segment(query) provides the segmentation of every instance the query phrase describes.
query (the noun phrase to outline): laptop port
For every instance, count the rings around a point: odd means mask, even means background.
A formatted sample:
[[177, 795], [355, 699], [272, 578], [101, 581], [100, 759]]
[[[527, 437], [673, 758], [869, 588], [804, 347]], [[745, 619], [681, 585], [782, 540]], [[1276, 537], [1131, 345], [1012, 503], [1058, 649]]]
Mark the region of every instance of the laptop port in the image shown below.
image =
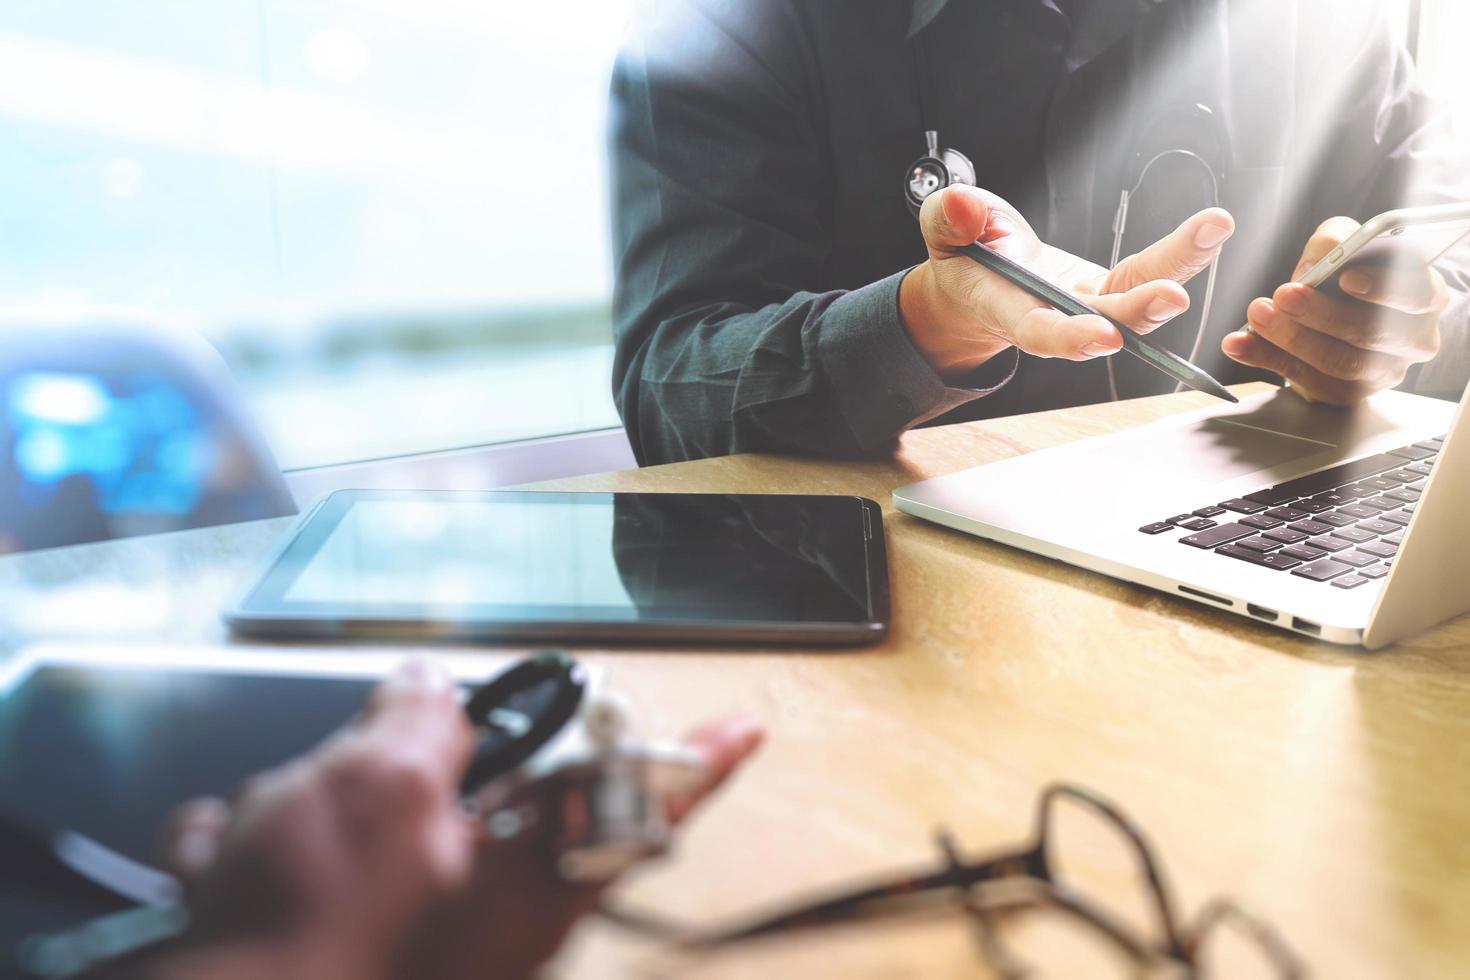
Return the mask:
[[1179, 584], [1178, 588], [1181, 593], [1204, 599], [1228, 607], [1233, 607], [1233, 601], [1229, 599], [1200, 590]]
[[1303, 619], [1298, 617], [1293, 617], [1291, 626], [1295, 630], [1308, 633], [1314, 636], [1320, 636], [1323, 628], [1318, 624]]
[[1253, 616], [1267, 621], [1274, 622], [1278, 620], [1279, 615], [1276, 611], [1253, 604], [1247, 604], [1247, 611]]

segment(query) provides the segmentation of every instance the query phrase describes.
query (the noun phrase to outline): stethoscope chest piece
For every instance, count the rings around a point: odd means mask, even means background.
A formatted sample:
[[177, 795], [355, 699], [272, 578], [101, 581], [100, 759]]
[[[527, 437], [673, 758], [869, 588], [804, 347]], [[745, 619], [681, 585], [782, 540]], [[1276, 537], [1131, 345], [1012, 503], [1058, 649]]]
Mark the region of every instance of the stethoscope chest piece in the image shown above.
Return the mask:
[[479, 816], [490, 836], [503, 840], [533, 834], [547, 845], [559, 876], [571, 881], [604, 882], [642, 860], [665, 853], [670, 845], [669, 800], [699, 787], [707, 775], [702, 757], [683, 746], [644, 741], [634, 736], [632, 712], [623, 700], [590, 684], [586, 668], [562, 652], [547, 652], [517, 663], [474, 692], [464, 707], [477, 731], [477, 750], [462, 786], [468, 808]]
[[952, 184], [976, 185], [976, 176], [973, 164], [962, 152], [948, 148], [939, 148], [937, 131], [929, 130], [925, 132], [927, 152], [910, 166], [905, 176], [904, 195], [910, 210], [917, 215], [924, 201], [935, 192]]
[[588, 685], [586, 668], [561, 651], [546, 651], [520, 661], [474, 691], [464, 709], [476, 731], [476, 749], [461, 785], [466, 794], [514, 770], [554, 739], [576, 715], [582, 705]]

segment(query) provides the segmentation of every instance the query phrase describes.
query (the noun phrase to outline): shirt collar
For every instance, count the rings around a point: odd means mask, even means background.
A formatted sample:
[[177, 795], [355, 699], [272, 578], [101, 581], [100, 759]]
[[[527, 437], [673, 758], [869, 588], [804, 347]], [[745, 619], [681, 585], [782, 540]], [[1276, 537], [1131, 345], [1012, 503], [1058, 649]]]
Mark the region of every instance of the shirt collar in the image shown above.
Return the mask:
[[[1088, 63], [1131, 32], [1137, 21], [1153, 8], [1171, 0], [1090, 0], [1077, 27], [1067, 58], [1068, 69], [1074, 70]], [[910, 40], [926, 28], [948, 4], [950, 0], [912, 0], [911, 15], [908, 36]]]
[[942, 10], [949, 0], [913, 0], [911, 11], [911, 18], [907, 37], [911, 39], [926, 27]]

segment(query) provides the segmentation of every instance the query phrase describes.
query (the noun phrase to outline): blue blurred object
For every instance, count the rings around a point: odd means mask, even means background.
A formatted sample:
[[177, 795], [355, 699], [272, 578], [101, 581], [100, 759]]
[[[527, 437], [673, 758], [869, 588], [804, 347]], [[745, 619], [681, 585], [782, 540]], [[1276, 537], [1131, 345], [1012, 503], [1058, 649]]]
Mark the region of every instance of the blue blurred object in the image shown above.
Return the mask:
[[294, 503], [273, 458], [240, 405], [232, 378], [214, 350], [196, 336], [173, 329], [11, 314], [0, 317], [0, 552], [19, 551], [294, 514]]

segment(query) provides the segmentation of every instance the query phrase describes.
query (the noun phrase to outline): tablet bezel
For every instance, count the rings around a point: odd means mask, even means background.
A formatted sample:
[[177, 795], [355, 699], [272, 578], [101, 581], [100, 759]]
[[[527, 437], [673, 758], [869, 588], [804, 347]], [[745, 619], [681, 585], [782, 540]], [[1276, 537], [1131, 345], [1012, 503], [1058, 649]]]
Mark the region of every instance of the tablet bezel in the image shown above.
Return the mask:
[[[617, 642], [684, 640], [729, 643], [751, 641], [822, 645], [851, 645], [875, 642], [886, 634], [890, 609], [885, 538], [880, 505], [864, 497], [835, 495], [759, 495], [764, 500], [852, 501], [863, 535], [868, 617], [852, 621], [799, 621], [713, 620], [685, 617], [631, 618], [624, 607], [528, 606], [535, 614], [512, 618], [486, 614], [486, 607], [463, 606], [457, 619], [443, 618], [443, 607], [406, 605], [384, 613], [336, 603], [285, 603], [279, 600], [349, 509], [359, 501], [408, 499], [444, 501], [502, 499], [509, 502], [566, 503], [587, 506], [610, 506], [616, 497], [666, 497], [672, 494], [493, 490], [479, 491], [337, 490], [303, 512], [251, 574], [244, 587], [222, 612], [224, 620], [237, 635], [262, 637], [506, 641], [554, 641], [605, 640]], [[725, 494], [683, 494], [679, 497], [733, 497], [758, 495]]]
[[[21, 648], [16, 654], [0, 663], [0, 703], [12, 696], [32, 673], [45, 667], [176, 672], [274, 677], [301, 677], [377, 682], [414, 655], [414, 650], [396, 649], [321, 650], [190, 643], [43, 641]], [[434, 660], [461, 684], [481, 683], [520, 658], [519, 653], [436, 654]]]

